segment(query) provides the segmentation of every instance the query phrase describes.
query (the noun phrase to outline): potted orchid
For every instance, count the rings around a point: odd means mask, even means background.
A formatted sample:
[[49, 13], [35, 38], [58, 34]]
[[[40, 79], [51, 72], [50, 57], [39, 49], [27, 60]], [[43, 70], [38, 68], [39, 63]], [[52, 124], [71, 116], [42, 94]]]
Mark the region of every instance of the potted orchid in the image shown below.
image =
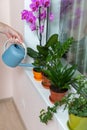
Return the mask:
[[31, 30], [32, 31], [36, 31], [40, 42], [40, 45], [42, 45], [42, 35], [44, 31], [45, 23], [48, 16], [49, 18], [50, 22], [51, 21], [55, 18], [54, 17], [53, 15], [51, 11], [49, 14], [49, 17], [48, 14], [48, 8], [50, 7], [51, 3], [51, 1], [49, 0], [31, 0], [31, 2], [29, 6], [30, 8], [30, 10], [28, 10], [24, 9], [21, 13], [21, 19], [26, 21], [28, 23]]

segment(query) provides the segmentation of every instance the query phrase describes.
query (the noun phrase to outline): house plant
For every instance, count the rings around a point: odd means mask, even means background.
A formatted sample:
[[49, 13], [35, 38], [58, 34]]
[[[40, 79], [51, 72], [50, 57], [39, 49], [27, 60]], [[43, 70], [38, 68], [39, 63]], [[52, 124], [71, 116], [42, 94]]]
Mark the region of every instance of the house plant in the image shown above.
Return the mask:
[[68, 101], [70, 102], [68, 105], [69, 120], [68, 120], [67, 124], [70, 130], [86, 130], [87, 128], [87, 101], [86, 96], [84, 99], [84, 97], [80, 95], [77, 97], [73, 97], [72, 100]]
[[68, 126], [70, 130], [86, 130], [87, 128], [87, 96], [86, 98], [87, 94], [87, 78], [85, 76], [81, 75], [82, 76], [78, 76], [76, 84], [78, 85], [78, 88], [76, 93], [74, 95], [74, 93], [67, 97], [66, 98], [68, 102], [66, 103], [64, 104], [66, 104], [66, 108], [68, 108], [69, 118], [68, 122], [67, 123]]
[[[71, 66], [73, 67], [68, 67], [68, 65], [67, 63], [64, 67], [62, 60], [62, 57], [70, 47], [71, 45], [74, 41], [75, 40], [71, 37], [69, 38], [63, 43], [60, 42], [58, 38], [56, 42], [56, 43], [51, 45], [49, 50], [48, 53], [47, 60], [47, 64], [45, 64], [45, 68], [42, 69], [42, 71], [43, 71], [45, 75], [47, 75], [49, 79], [51, 82], [50, 90], [52, 90], [54, 91], [51, 91], [51, 95], [49, 96], [50, 100], [54, 103], [57, 100], [61, 100], [61, 97], [60, 99], [58, 95], [57, 97], [57, 95], [59, 91], [61, 95], [60, 97], [65, 95], [66, 92], [69, 88], [71, 83], [73, 83], [75, 79], [74, 79], [73, 75], [74, 75], [76, 69], [76, 65]], [[52, 97], [53, 94], [56, 97]]]
[[43, 70], [46, 75], [47, 75], [51, 82], [50, 90], [50, 94], [49, 98], [51, 101], [51, 102], [55, 103], [56, 101], [60, 101], [69, 89], [71, 84], [74, 82], [75, 82], [76, 78], [75, 80], [74, 75], [76, 69], [76, 65], [74, 65], [70, 67], [69, 68], [67, 64], [65, 65], [63, 65], [61, 61], [58, 59], [55, 60], [50, 63], [53, 63], [48, 65], [48, 69], [47, 70]]
[[[84, 92], [85, 90], [87, 95], [87, 80], [85, 76], [81, 75], [80, 75], [76, 77], [76, 81], [75, 84], [77, 84], [78, 88], [77, 86], [77, 91], [73, 92], [75, 93], [70, 93], [66, 96], [60, 101], [55, 103], [54, 106], [50, 107], [51, 106], [48, 106], [47, 111], [43, 109], [40, 111], [40, 115], [39, 117], [41, 122], [47, 124], [49, 120], [52, 120], [54, 113], [56, 113], [59, 106], [64, 105], [65, 105], [64, 110], [67, 109], [68, 109], [69, 119], [67, 123], [68, 126], [70, 130], [86, 130], [87, 128], [87, 124], [86, 126], [87, 122], [87, 101], [86, 94], [85, 96], [82, 92], [84, 88]], [[74, 121], [75, 119], [75, 123]]]
[[40, 70], [42, 74], [42, 68], [46, 68], [45, 67], [48, 61], [47, 58], [48, 60], [48, 55], [49, 49], [52, 45], [56, 43], [58, 38], [58, 34], [53, 34], [48, 40], [44, 46], [37, 45], [36, 49], [38, 50], [35, 50], [29, 47], [27, 47], [27, 55], [33, 58], [34, 60], [34, 62], [32, 63], [35, 67], [35, 69], [40, 68], [39, 70]]
[[[50, 47], [49, 48], [48, 51], [48, 55], [47, 55], [45, 67], [43, 68], [42, 69], [43, 74], [47, 76], [44, 76], [48, 78], [46, 79], [49, 79], [48, 84], [50, 88], [51, 82], [49, 84], [50, 79], [47, 73], [46, 73], [48, 69], [49, 71], [49, 65], [51, 67], [55, 66], [53, 69], [56, 67], [58, 67], [58, 64], [60, 68], [60, 64], [63, 65], [60, 63], [59, 62], [60, 60], [64, 55], [70, 47], [71, 45], [74, 41], [75, 40], [71, 37], [70, 37], [63, 43], [60, 42], [57, 34], [57, 38], [56, 36], [54, 43], [52, 37], [50, 38], [46, 44], [46, 46]], [[45, 86], [46, 80], [45, 82], [41, 82], [44, 83]], [[55, 71], [56, 73], [56, 70]]]
[[[34, 59], [34, 62], [33, 63], [35, 66], [40, 68], [47, 77], [46, 72], [45, 74], [43, 70], [47, 70], [48, 66], [48, 64], [52, 64], [50, 65], [54, 64], [50, 62], [53, 61], [55, 61], [53, 62], [58, 61], [55, 59], [60, 59], [69, 48], [70, 46], [74, 41], [74, 39], [70, 37], [70, 38], [67, 39], [64, 43], [60, 43], [60, 41], [58, 39], [58, 34], [54, 34], [51, 36], [50, 37], [44, 46], [37, 45], [37, 51], [36, 51], [29, 47], [27, 49], [27, 54]], [[45, 84], [46, 87], [46, 81], [44, 84], [43, 82], [43, 86]]]

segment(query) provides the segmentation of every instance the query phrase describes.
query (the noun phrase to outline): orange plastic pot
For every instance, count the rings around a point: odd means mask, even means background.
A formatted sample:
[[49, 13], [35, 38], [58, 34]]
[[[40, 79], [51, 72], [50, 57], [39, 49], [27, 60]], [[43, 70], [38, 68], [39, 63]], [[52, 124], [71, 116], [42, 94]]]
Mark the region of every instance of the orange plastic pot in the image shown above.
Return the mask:
[[34, 78], [38, 81], [42, 81], [42, 72], [39, 72], [34, 69], [33, 68], [33, 72]]

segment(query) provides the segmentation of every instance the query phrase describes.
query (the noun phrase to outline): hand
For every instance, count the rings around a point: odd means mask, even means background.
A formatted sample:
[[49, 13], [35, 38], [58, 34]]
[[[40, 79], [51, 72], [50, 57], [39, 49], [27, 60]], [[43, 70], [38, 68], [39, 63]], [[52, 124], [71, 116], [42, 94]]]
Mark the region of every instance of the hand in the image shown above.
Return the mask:
[[0, 22], [0, 32], [4, 34], [9, 38], [12, 38], [16, 43], [17, 41], [21, 43], [23, 42], [23, 38], [21, 34], [6, 24]]

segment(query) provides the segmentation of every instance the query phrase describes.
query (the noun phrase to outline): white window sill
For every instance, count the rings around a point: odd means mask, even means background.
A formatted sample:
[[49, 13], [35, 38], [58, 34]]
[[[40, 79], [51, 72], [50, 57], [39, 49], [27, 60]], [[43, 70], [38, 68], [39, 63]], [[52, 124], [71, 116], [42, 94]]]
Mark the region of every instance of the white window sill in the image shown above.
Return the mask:
[[[50, 106], [54, 105], [50, 102], [49, 97], [50, 94], [49, 89], [46, 89], [42, 86], [40, 81], [36, 81], [33, 76], [33, 73], [31, 68], [27, 68], [29, 69], [25, 69], [25, 71], [29, 78], [32, 82], [36, 90], [37, 92], [38, 90], [38, 95], [39, 93], [42, 99], [43, 97], [43, 101], [47, 104], [45, 105]], [[63, 112], [63, 106], [59, 108], [56, 114], [54, 114], [54, 116], [57, 120], [59, 124], [60, 124], [63, 129], [64, 130], [68, 130], [67, 124], [68, 118], [68, 114], [67, 110], [64, 110]], [[44, 109], [43, 107], [42, 109]]]

